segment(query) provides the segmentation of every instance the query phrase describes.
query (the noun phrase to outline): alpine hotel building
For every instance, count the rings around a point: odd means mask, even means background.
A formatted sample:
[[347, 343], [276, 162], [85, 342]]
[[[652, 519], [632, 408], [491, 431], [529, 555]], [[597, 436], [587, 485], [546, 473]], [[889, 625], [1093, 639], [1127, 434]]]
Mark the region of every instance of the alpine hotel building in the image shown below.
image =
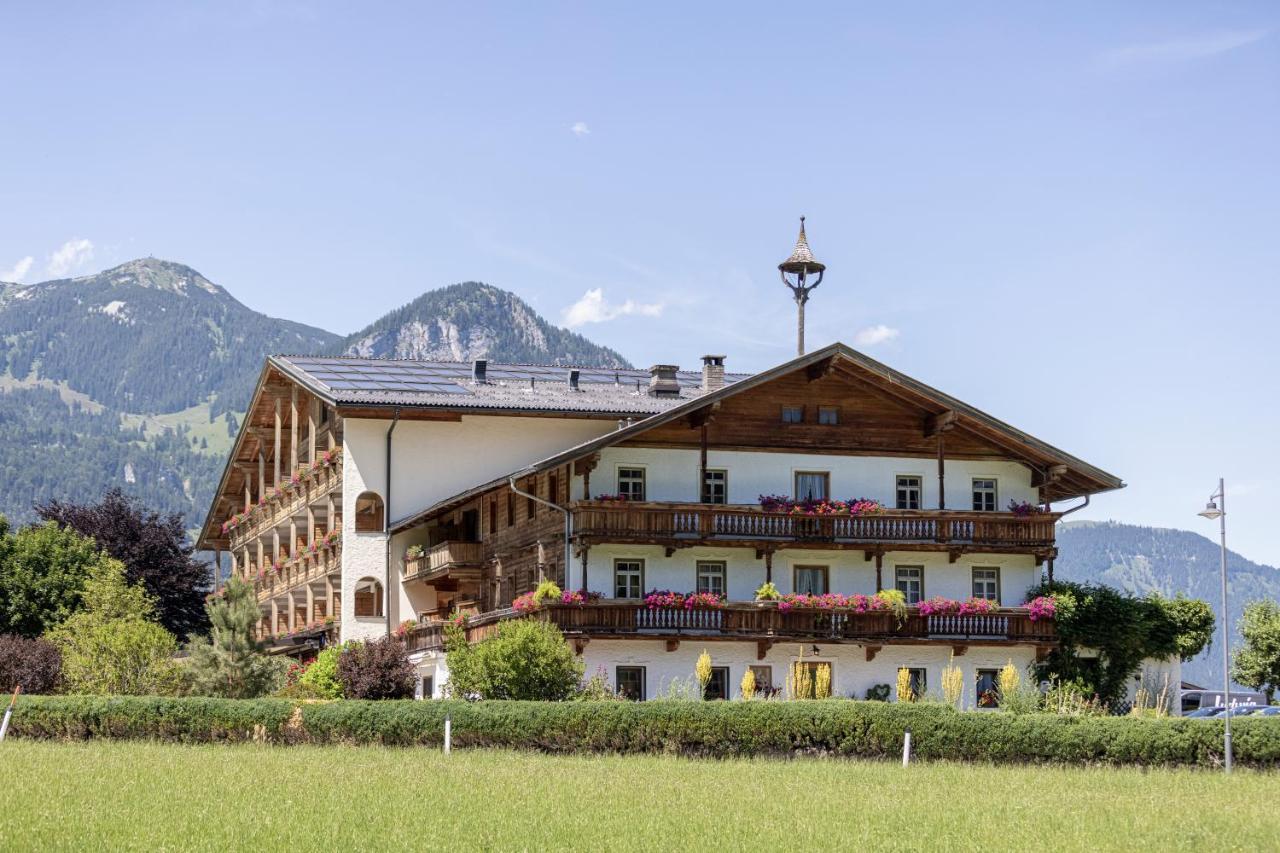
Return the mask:
[[[463, 613], [469, 641], [480, 642], [504, 619], [535, 617], [558, 625], [590, 675], [603, 670], [611, 684], [636, 699], [663, 695], [674, 680], [688, 681], [704, 648], [714, 661], [710, 696], [734, 696], [748, 667], [761, 691], [781, 688], [793, 666], [826, 667], [833, 695], [860, 698], [908, 668], [915, 689], [935, 692], [949, 660], [963, 667], [970, 705], [1008, 660], [1024, 668], [1057, 643], [1052, 618], [1034, 618], [1024, 603], [1055, 557], [1056, 506], [1124, 485], [1118, 478], [837, 342], [754, 375], [726, 373], [724, 356], [708, 355], [697, 373], [659, 364], [645, 371], [506, 364], [284, 356], [268, 358], [201, 533], [199, 547], [228, 553], [232, 572], [253, 583], [261, 609], [260, 635], [274, 651], [297, 654], [333, 642], [403, 633], [421, 675], [423, 696], [442, 696], [448, 678], [443, 642], [445, 620]], [[767, 581], [781, 593], [864, 595], [897, 588], [909, 604], [905, 619], [877, 609], [792, 607], [754, 598]], [[525, 614], [512, 606], [543, 579], [590, 593], [579, 602], [549, 601]], [[643, 599], [653, 590], [712, 593], [719, 607], [649, 607]], [[822, 508], [825, 502], [866, 499], [872, 511], [791, 512], [774, 494]], [[985, 613], [921, 612], [921, 602], [989, 600]], [[796, 257], [813, 262], [802, 229]]]

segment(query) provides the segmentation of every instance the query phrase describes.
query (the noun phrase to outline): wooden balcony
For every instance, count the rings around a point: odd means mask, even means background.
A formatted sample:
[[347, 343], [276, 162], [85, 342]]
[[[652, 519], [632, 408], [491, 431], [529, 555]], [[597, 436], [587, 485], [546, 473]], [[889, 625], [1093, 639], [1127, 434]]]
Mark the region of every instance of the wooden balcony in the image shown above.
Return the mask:
[[411, 560], [405, 559], [403, 581], [424, 581], [429, 582], [448, 577], [457, 577], [461, 576], [465, 579], [479, 579], [479, 573], [486, 560], [486, 547], [484, 543], [474, 542], [447, 541], [438, 544], [429, 549], [423, 557]]
[[875, 548], [883, 546], [899, 550], [941, 550], [1042, 551], [1054, 548], [1057, 513], [1018, 516], [1005, 512], [931, 511], [888, 510], [874, 515], [808, 516], [766, 512], [757, 506], [668, 503], [631, 503], [586, 501], [573, 504], [575, 533], [584, 542], [626, 542], [677, 545], [704, 542], [760, 547], [773, 543], [788, 547]]
[[322, 500], [331, 493], [340, 493], [342, 481], [342, 454], [338, 454], [334, 464], [311, 473], [302, 483], [280, 498], [256, 505], [250, 511], [247, 519], [228, 532], [231, 551], [235, 550], [278, 527], [287, 526], [290, 519], [305, 515], [305, 508]]
[[322, 582], [326, 576], [340, 574], [341, 570], [341, 541], [333, 545], [323, 547], [315, 555], [303, 555], [286, 563], [278, 574], [269, 568], [261, 577], [253, 577], [252, 581], [259, 602], [264, 602], [275, 596], [308, 584]]
[[[1058, 643], [1053, 620], [1031, 620], [1026, 610], [1003, 609], [984, 615], [922, 615], [912, 609], [900, 624], [891, 612], [856, 613], [846, 610], [794, 609], [785, 612], [771, 603], [735, 602], [718, 609], [650, 609], [641, 604], [603, 601], [579, 606], [554, 605], [537, 611], [531, 616], [557, 625], [568, 639], [693, 639], [773, 643], [786, 641], [854, 643], [872, 648], [887, 644], [1003, 645], [1032, 644], [1043, 648]], [[444, 622], [430, 622], [411, 629], [407, 639], [410, 651], [425, 651], [443, 648]], [[520, 616], [510, 609], [473, 617], [466, 626], [468, 642], [478, 642], [491, 636], [499, 621]]]

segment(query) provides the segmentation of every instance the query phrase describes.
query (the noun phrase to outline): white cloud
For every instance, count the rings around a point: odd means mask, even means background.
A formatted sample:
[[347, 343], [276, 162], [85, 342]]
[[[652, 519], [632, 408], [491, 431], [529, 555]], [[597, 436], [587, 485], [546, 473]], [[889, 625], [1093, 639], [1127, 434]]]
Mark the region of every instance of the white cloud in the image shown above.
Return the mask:
[[1222, 31], [1161, 42], [1130, 45], [1107, 51], [1100, 56], [1099, 61], [1105, 69], [1144, 64], [1171, 64], [1212, 57], [1244, 47], [1266, 38], [1270, 32], [1266, 30], [1248, 30], [1244, 31]]
[[606, 322], [621, 316], [633, 315], [655, 317], [661, 316], [665, 305], [661, 303], [638, 303], [629, 299], [621, 304], [610, 304], [604, 297], [602, 288], [588, 289], [582, 298], [564, 310], [564, 326], [574, 328], [590, 323]]
[[589, 128], [585, 122], [580, 121], [573, 124], [570, 129], [575, 135], [581, 137], [590, 134], [591, 132]]
[[896, 339], [900, 333], [899, 329], [880, 324], [859, 330], [854, 337], [854, 343], [859, 346], [872, 347]]
[[50, 255], [47, 272], [55, 276], [65, 276], [93, 258], [94, 247], [91, 241], [87, 239], [74, 239], [66, 242], [57, 250]]
[[0, 271], [0, 281], [17, 283], [22, 281], [34, 263], [34, 257], [30, 256], [26, 256], [18, 261], [10, 270], [4, 271]]

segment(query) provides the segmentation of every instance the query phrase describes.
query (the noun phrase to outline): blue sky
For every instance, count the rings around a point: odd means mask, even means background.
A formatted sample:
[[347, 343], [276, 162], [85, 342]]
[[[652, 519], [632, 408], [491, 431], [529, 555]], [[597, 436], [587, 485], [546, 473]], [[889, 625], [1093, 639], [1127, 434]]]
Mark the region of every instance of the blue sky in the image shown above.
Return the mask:
[[348, 333], [428, 289], [473, 278], [515, 290], [549, 318], [619, 349], [635, 362], [695, 364], [703, 352], [727, 352], [731, 369], [759, 370], [792, 355], [795, 313], [774, 268], [790, 252], [799, 213], [829, 274], [809, 305], [810, 345], [842, 340], [1120, 475], [1131, 485], [1076, 516], [1213, 531], [1195, 515], [1220, 474], [1228, 478], [1231, 544], [1250, 558], [1280, 565], [1278, 421], [1280, 210], [1280, 8], [1267, 4], [742, 4], [590, 4], [50, 3], [1, 6], [0, 278], [36, 280], [91, 271], [146, 254], [189, 263], [255, 309]]

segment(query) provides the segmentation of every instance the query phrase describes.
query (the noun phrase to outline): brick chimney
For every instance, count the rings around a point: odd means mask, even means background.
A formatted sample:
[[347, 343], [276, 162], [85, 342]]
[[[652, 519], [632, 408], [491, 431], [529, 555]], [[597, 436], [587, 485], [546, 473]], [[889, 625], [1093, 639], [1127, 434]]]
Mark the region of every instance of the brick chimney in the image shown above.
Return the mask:
[[648, 389], [648, 395], [654, 397], [668, 397], [679, 396], [680, 387], [677, 375], [679, 368], [675, 365], [654, 365], [649, 369], [650, 377]]
[[702, 391], [707, 392], [716, 390], [724, 386], [724, 355], [705, 355], [701, 358], [703, 363], [702, 376]]

